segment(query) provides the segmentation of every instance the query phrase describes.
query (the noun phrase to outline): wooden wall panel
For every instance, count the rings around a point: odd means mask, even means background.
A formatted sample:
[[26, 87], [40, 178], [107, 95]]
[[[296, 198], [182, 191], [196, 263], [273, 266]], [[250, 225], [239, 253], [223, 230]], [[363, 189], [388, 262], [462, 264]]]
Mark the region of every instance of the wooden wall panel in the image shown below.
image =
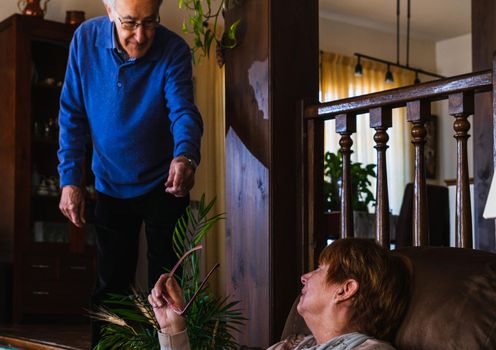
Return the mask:
[[[492, 94], [486, 93], [476, 95], [475, 106], [475, 113], [473, 119], [473, 129], [472, 133], [474, 157], [474, 204], [475, 248], [490, 251], [496, 251], [495, 230], [495, 220], [487, 220], [482, 217], [493, 173], [494, 166], [496, 163], [494, 147], [494, 129], [496, 125], [494, 121]], [[496, 49], [496, 3], [492, 0], [472, 0], [472, 43], [473, 71], [492, 69], [492, 57]]]
[[269, 209], [268, 182], [268, 170], [246, 147], [231, 127], [226, 135], [226, 157], [231, 160], [226, 165], [226, 184], [229, 190], [236, 194], [237, 199], [230, 198], [226, 207], [227, 213], [227, 221], [226, 244], [229, 253], [226, 258], [227, 266], [228, 281], [233, 298], [241, 300], [241, 307], [250, 319], [240, 333], [240, 340], [242, 344], [264, 347], [269, 341], [269, 320], [267, 316], [270, 309], [269, 284], [269, 230], [267, 213]]
[[239, 30], [239, 46], [234, 50], [228, 50], [226, 56], [225, 76], [226, 94], [226, 133], [231, 127], [254, 156], [266, 166], [268, 165], [269, 152], [268, 147], [269, 119], [270, 98], [269, 93], [269, 40], [268, 36], [269, 24], [269, 1], [245, 1], [238, 7], [234, 8], [227, 13], [226, 22], [241, 19]]
[[226, 256], [229, 262], [229, 270], [227, 291], [235, 293], [241, 299], [250, 320], [239, 338], [243, 345], [266, 347], [280, 338], [286, 316], [301, 287], [302, 259], [300, 210], [301, 200], [298, 189], [301, 166], [301, 129], [300, 100], [304, 98], [316, 100], [318, 96], [318, 0], [306, 0], [304, 4], [297, 0], [270, 0], [266, 1], [246, 1], [226, 14], [227, 25], [241, 17], [239, 46], [226, 54], [226, 88], [226, 203], [228, 210]]
[[271, 204], [270, 208], [271, 252], [271, 299], [273, 308], [272, 329], [271, 338], [273, 342], [279, 339], [283, 329], [286, 315], [301, 289], [300, 275], [304, 273], [302, 264], [304, 255], [301, 236], [301, 209], [302, 199], [297, 197], [301, 193], [298, 187], [300, 183], [302, 151], [301, 147], [302, 127], [299, 103], [301, 99], [318, 101], [319, 75], [318, 10], [318, 0], [272, 0], [271, 4], [270, 31], [270, 57], [272, 114], [270, 136], [270, 192]]
[[270, 341], [270, 323], [269, 266], [270, 262], [269, 239], [269, 177], [268, 173], [269, 151], [268, 147], [269, 121], [269, 49], [268, 26], [269, 4], [265, 1], [244, 1], [242, 5], [228, 12], [227, 21], [242, 18], [239, 30], [239, 46], [234, 50], [227, 52], [225, 72], [226, 102], [226, 204], [227, 213], [226, 230], [227, 293], [240, 300], [245, 315], [249, 320], [238, 336], [238, 341], [243, 345], [266, 347]]
[[[3, 82], [0, 86], [0, 184], [0, 197], [4, 203], [14, 202], [15, 188], [14, 177], [15, 165], [14, 152], [11, 151], [15, 148], [14, 125], [15, 97], [8, 88], [15, 85], [15, 38], [13, 32], [13, 26], [9, 26], [5, 22], [5, 27], [0, 29], [0, 41], [2, 47], [9, 47], [11, 50], [5, 50], [0, 56], [0, 81]], [[8, 234], [14, 232], [14, 207], [7, 205], [0, 205], [0, 262], [8, 262], [12, 263], [13, 257], [13, 236]], [[13, 21], [13, 17], [9, 20]]]

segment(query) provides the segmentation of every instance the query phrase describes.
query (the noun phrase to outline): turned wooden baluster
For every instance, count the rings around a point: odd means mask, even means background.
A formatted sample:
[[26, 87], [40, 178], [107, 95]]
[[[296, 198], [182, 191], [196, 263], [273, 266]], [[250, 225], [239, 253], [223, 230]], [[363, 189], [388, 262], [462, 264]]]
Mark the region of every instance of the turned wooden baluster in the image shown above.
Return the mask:
[[424, 149], [426, 130], [424, 125], [426, 118], [430, 116], [430, 101], [419, 100], [407, 103], [407, 120], [413, 124], [411, 133], [415, 151], [414, 160], [415, 173], [414, 178], [414, 199], [413, 206], [412, 241], [414, 246], [423, 246], [429, 244], [428, 234], [426, 183], [425, 170]]
[[457, 175], [456, 198], [456, 228], [455, 241], [457, 247], [468, 248], [472, 248], [472, 227], [471, 208], [467, 148], [467, 140], [470, 136], [468, 132], [470, 128], [470, 124], [467, 118], [474, 113], [474, 96], [473, 92], [463, 92], [455, 94], [449, 96], [449, 114], [455, 118], [453, 127], [455, 132], [455, 137], [457, 144]]
[[388, 190], [388, 186], [386, 164], [386, 151], [389, 146], [387, 144], [389, 137], [387, 133], [387, 129], [392, 126], [392, 109], [379, 107], [370, 110], [370, 127], [375, 129], [374, 141], [376, 142], [377, 158], [377, 171], [376, 194], [376, 226], [375, 224], [376, 240], [384, 247], [389, 248], [390, 238], [389, 211]]
[[336, 125], [336, 132], [340, 134], [341, 136], [339, 143], [341, 148], [342, 156], [342, 174], [341, 197], [340, 232], [341, 238], [354, 237], [352, 200], [352, 191], [350, 169], [352, 148], [351, 147], [353, 143], [351, 136], [356, 130], [356, 115], [350, 114], [340, 114], [335, 117]]

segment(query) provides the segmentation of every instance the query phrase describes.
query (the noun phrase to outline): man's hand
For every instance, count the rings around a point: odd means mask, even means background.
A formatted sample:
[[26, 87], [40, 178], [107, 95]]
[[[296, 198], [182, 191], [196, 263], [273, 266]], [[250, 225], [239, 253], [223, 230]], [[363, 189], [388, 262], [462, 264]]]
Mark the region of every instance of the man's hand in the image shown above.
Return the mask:
[[162, 274], [155, 285], [148, 297], [148, 300], [153, 308], [154, 313], [162, 333], [169, 334], [175, 334], [184, 331], [186, 327], [185, 317], [178, 315], [172, 308], [181, 309], [184, 307], [184, 298], [182, 290], [174, 278], [169, 277], [169, 274]]
[[187, 195], [192, 188], [194, 184], [195, 165], [191, 163], [189, 159], [184, 156], [180, 156], [173, 159], [170, 165], [169, 174], [168, 178], [165, 184], [166, 190], [169, 193], [177, 197], [183, 197]]
[[60, 198], [59, 208], [63, 214], [65, 216], [76, 226], [80, 228], [86, 223], [84, 215], [85, 213], [85, 206], [84, 195], [82, 191], [79, 187], [71, 185], [62, 187], [61, 200]]

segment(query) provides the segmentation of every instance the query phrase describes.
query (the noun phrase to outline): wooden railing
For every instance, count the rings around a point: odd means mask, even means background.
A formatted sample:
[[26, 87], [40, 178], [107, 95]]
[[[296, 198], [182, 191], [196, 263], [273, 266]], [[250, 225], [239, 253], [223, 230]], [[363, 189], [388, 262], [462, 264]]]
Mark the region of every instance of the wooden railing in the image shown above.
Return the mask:
[[324, 120], [335, 119], [336, 131], [341, 135], [339, 143], [343, 158], [340, 224], [340, 237], [352, 237], [354, 233], [351, 194], [350, 157], [353, 143], [351, 136], [356, 130], [356, 119], [359, 114], [370, 113], [370, 127], [375, 129], [374, 141], [377, 152], [376, 222], [375, 235], [378, 242], [384, 246], [389, 246], [390, 241], [388, 189], [387, 185], [386, 154], [388, 139], [387, 129], [392, 127], [392, 109], [406, 106], [408, 122], [412, 124], [411, 134], [414, 147], [414, 191], [412, 241], [415, 246], [428, 244], [426, 185], [424, 150], [426, 131], [424, 124], [429, 115], [432, 101], [449, 99], [449, 113], [454, 119], [453, 129], [457, 145], [456, 235], [456, 247], [472, 247], [472, 237], [467, 146], [468, 132], [471, 126], [467, 119], [474, 111], [474, 94], [491, 90], [493, 86], [493, 72], [488, 70], [391, 90], [325, 103], [302, 103], [303, 136], [302, 183], [303, 244], [308, 255], [305, 259], [312, 265], [317, 254], [325, 244], [321, 236], [324, 198], [323, 190], [324, 158]]

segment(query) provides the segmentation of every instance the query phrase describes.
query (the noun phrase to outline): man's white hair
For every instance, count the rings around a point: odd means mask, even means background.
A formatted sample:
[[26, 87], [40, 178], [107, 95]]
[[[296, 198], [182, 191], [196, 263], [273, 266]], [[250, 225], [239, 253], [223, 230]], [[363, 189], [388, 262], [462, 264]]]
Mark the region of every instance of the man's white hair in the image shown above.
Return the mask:
[[[112, 8], [115, 8], [115, 1], [117, 0], [102, 0], [104, 4], [105, 4]], [[161, 6], [162, 2], [162, 0], [157, 0], [159, 8]]]

